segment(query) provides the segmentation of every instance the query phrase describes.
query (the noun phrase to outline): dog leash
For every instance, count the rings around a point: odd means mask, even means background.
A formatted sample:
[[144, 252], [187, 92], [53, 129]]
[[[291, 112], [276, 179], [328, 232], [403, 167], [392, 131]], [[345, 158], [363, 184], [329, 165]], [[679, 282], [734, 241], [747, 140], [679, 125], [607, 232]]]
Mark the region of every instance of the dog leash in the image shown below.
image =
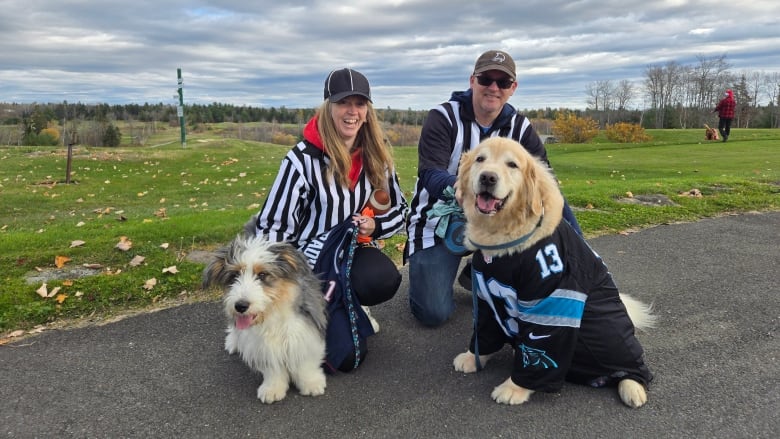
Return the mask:
[[478, 288], [476, 277], [474, 271], [473, 264], [471, 268], [472, 286], [473, 311], [474, 341], [474, 350], [476, 369], [479, 372], [482, 368], [479, 354], [478, 339], [478, 293], [477, 286]]
[[345, 288], [344, 295], [347, 303], [347, 307], [350, 323], [350, 328], [355, 348], [355, 361], [353, 369], [356, 369], [360, 363], [360, 351], [357, 321], [357, 315], [352, 297], [351, 280], [351, 271], [354, 258], [354, 253], [357, 246], [357, 234], [354, 228], [351, 229], [351, 237], [348, 250], [345, 275]]

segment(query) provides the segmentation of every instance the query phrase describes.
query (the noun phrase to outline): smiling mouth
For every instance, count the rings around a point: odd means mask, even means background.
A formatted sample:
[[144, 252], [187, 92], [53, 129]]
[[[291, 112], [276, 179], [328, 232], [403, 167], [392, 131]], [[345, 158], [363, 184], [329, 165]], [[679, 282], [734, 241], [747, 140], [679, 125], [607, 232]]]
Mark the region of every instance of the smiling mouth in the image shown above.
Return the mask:
[[489, 215], [493, 215], [502, 209], [508, 196], [502, 199], [498, 199], [488, 192], [482, 192], [477, 195], [476, 200], [476, 206], [478, 211], [483, 214]]

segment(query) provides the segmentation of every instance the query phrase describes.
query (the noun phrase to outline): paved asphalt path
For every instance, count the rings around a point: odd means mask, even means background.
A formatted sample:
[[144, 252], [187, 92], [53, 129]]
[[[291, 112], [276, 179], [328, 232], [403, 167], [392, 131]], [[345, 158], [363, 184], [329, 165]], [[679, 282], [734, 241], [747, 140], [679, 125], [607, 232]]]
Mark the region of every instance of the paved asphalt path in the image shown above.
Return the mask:
[[383, 329], [370, 340], [367, 362], [355, 373], [329, 377], [325, 396], [304, 398], [292, 390], [284, 401], [266, 406], [255, 398], [261, 376], [248, 370], [236, 356], [229, 356], [222, 350], [224, 323], [218, 302], [188, 305], [130, 318], [104, 326], [47, 332], [0, 348], [0, 438], [58, 437], [258, 438], [435, 438], [439, 437], [512, 438], [780, 438], [780, 346], [779, 333], [780, 212], [721, 217], [688, 224], [663, 225], [625, 236], [606, 236], [591, 240], [591, 245], [605, 259], [622, 291], [654, 304], [661, 325], [651, 332], [639, 334], [655, 377], [646, 406], [636, 411], [623, 406], [613, 389], [593, 389], [568, 383], [559, 394], [535, 394], [526, 405], [512, 407], [493, 403], [489, 391], [508, 376], [510, 355], [505, 349], [482, 373], [467, 375], [453, 371], [452, 358], [466, 347], [471, 325], [469, 292], [457, 290], [458, 309], [452, 321], [433, 330], [420, 327], [409, 315], [405, 283], [396, 298], [372, 309]]

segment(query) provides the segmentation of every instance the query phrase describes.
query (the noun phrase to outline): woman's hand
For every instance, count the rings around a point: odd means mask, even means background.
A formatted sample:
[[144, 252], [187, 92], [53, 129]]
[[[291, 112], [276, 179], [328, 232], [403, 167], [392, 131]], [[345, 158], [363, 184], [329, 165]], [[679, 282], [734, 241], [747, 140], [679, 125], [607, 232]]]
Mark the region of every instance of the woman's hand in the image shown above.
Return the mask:
[[353, 225], [357, 226], [358, 234], [364, 236], [371, 236], [375, 230], [376, 226], [375, 220], [371, 216], [367, 216], [359, 214], [354, 214], [352, 218]]

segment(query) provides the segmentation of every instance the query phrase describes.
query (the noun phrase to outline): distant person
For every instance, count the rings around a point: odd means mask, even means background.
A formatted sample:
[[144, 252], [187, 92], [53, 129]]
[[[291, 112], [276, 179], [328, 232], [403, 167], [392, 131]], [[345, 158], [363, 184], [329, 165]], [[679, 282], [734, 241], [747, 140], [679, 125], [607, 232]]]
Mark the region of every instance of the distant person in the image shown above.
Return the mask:
[[[390, 237], [403, 230], [407, 208], [389, 147], [372, 103], [369, 83], [366, 77], [356, 70], [346, 68], [332, 71], [326, 78], [324, 86], [324, 101], [303, 130], [303, 140], [291, 149], [283, 159], [277, 175], [256, 221], [256, 232], [274, 242], [290, 242], [306, 256], [312, 269], [319, 263], [328, 267], [327, 261], [318, 261], [333, 247], [327, 239], [342, 232], [350, 220], [356, 229], [360, 245], [355, 249], [350, 276], [351, 288], [362, 306], [372, 306], [387, 301], [395, 295], [402, 280], [396, 264], [375, 245], [376, 240]], [[389, 197], [386, 212], [372, 214], [363, 210], [375, 189], [383, 189]], [[353, 357], [331, 366], [342, 371], [354, 369]], [[379, 329], [369, 314], [375, 332]], [[329, 355], [333, 349], [328, 338]]]
[[725, 93], [725, 97], [719, 101], [713, 112], [718, 112], [719, 120], [718, 130], [721, 136], [723, 143], [727, 141], [730, 134], [730, 129], [733, 118], [734, 118], [736, 103], [734, 98], [732, 89], [727, 89]]
[[[507, 103], [518, 87], [515, 63], [509, 54], [500, 50], [490, 50], [479, 56], [469, 80], [470, 90], [453, 92], [449, 101], [430, 110], [422, 128], [418, 149], [418, 180], [415, 187], [407, 228], [406, 260], [409, 264], [409, 300], [412, 314], [425, 326], [434, 327], [443, 324], [454, 312], [453, 287], [462, 255], [450, 251], [445, 241], [436, 231], [442, 218], [431, 211], [439, 200], [447, 198], [457, 178], [457, 170], [461, 155], [488, 137], [509, 137], [520, 142], [529, 152], [549, 165], [545, 148], [529, 119], [517, 112], [515, 108]], [[564, 203], [564, 217], [581, 236], [581, 230], [569, 206]], [[462, 286], [470, 288], [470, 267], [466, 266], [458, 280]]]

